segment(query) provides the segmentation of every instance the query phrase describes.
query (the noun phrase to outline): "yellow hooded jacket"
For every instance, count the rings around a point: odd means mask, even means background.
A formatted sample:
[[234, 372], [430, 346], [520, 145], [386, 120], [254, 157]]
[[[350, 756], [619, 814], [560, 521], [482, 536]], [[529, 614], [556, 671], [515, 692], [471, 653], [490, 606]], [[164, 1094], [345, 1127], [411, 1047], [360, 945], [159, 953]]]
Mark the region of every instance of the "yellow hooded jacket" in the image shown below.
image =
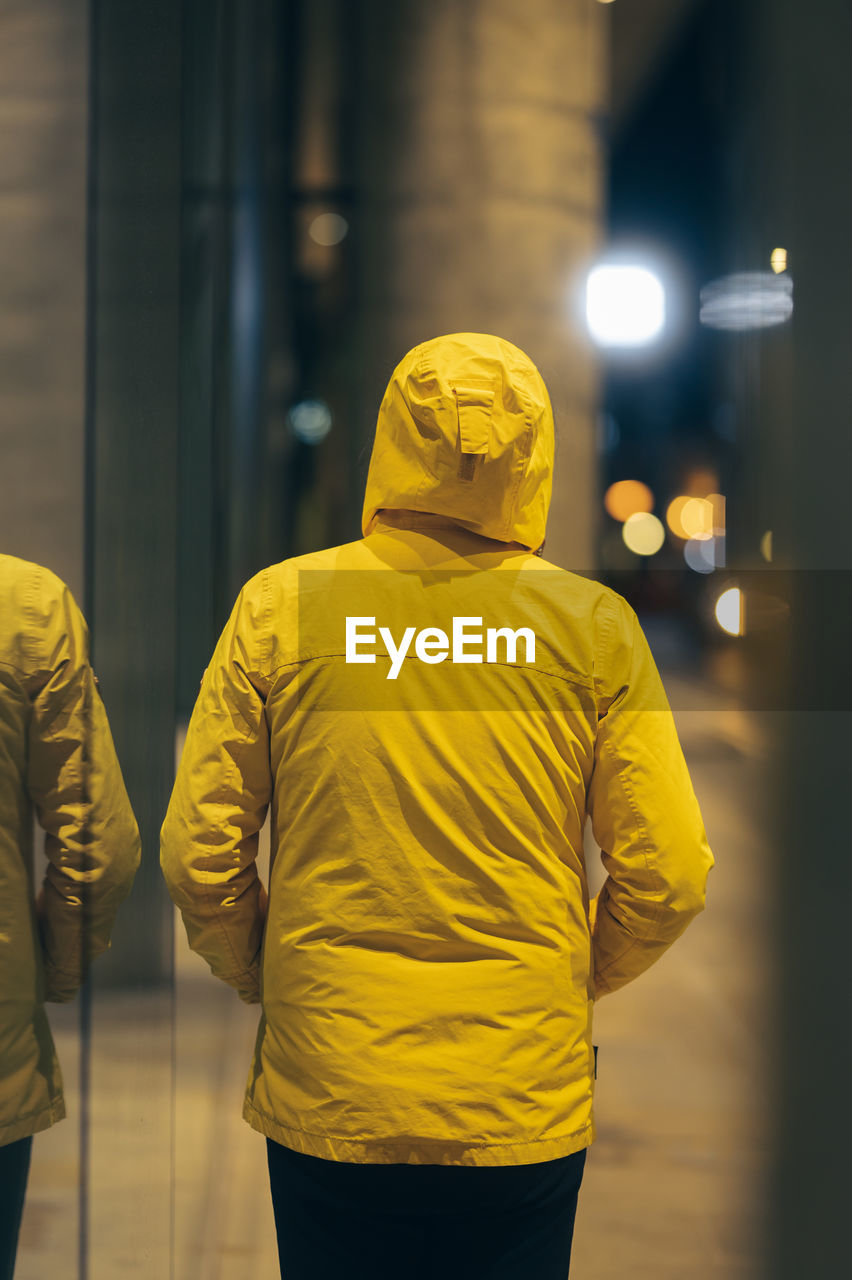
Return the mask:
[[[43, 1130], [65, 1116], [60, 1070], [43, 1002], [70, 1000], [85, 977], [89, 961], [106, 948], [117, 907], [129, 891], [140, 856], [139, 832], [124, 787], [105, 712], [88, 659], [88, 631], [68, 587], [46, 568], [6, 555], [0, 555], [0, 1146]], [[45, 832], [46, 876], [38, 895], [34, 893], [33, 810]]]
[[[706, 876], [713, 860], [660, 678], [632, 608], [610, 589], [541, 560], [553, 464], [553, 419], [546, 388], [529, 358], [509, 343], [488, 335], [458, 334], [435, 339], [409, 353], [394, 372], [381, 406], [366, 489], [362, 539], [266, 568], [244, 587], [204, 676], [162, 832], [161, 865], [193, 946], [248, 1001], [261, 1000], [262, 1012], [243, 1113], [252, 1127], [297, 1151], [340, 1161], [488, 1165], [541, 1162], [579, 1150], [594, 1140], [591, 1026], [594, 997], [626, 984], [659, 957], [703, 906]], [[598, 898], [590, 904], [582, 844], [588, 813], [609, 875]], [[270, 806], [272, 857], [268, 905], [255, 866], [258, 834]]]

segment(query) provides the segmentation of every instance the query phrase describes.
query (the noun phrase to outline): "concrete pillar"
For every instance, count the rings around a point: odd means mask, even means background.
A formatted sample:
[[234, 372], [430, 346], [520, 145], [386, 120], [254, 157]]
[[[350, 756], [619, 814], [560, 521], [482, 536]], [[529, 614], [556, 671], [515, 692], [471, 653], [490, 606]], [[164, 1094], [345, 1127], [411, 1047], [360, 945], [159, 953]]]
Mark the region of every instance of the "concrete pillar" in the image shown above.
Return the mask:
[[0, 290], [0, 544], [3, 552], [42, 563], [64, 578], [83, 605], [84, 370], [87, 80], [87, 5], [85, 0], [34, 0], [26, 4], [4, 4], [0, 10]]
[[[88, 37], [86, 0], [33, 0], [0, 5], [0, 400], [0, 551], [45, 565], [67, 582], [81, 606], [84, 602], [84, 468], [86, 164]], [[50, 1020], [59, 1045], [69, 1120], [37, 1137], [22, 1231], [22, 1254], [30, 1239], [61, 1239], [68, 1275], [74, 1274], [80, 1239], [80, 1000], [75, 1005], [51, 1009]], [[21, 1256], [17, 1274], [25, 1273], [27, 1259]]]
[[571, 306], [584, 268], [599, 238], [602, 196], [602, 156], [596, 124], [605, 93], [604, 10], [589, 0], [533, 0], [522, 6], [507, 0], [365, 0], [360, 31], [361, 111], [359, 182], [362, 201], [355, 232], [361, 248], [359, 355], [366, 373], [359, 415], [362, 430], [353, 459], [364, 476], [380, 396], [389, 373], [408, 348], [423, 340], [452, 331], [491, 331], [521, 346], [538, 365], [550, 389], [557, 422], [557, 468], [546, 555], [569, 569], [592, 566], [592, 514], [596, 488], [594, 437], [597, 380], [594, 362]]

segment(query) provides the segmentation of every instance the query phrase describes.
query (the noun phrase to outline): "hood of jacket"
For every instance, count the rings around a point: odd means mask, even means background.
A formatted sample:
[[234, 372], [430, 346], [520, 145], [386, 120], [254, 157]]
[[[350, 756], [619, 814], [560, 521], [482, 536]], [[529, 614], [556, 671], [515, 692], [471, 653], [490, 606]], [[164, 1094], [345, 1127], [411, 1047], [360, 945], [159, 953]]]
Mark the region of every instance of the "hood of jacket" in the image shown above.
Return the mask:
[[551, 495], [554, 446], [553, 414], [546, 386], [535, 365], [523, 351], [501, 338], [485, 334], [459, 333], [436, 338], [411, 350], [394, 370], [381, 404], [366, 485], [361, 532], [370, 534], [381, 509], [402, 509], [447, 516], [466, 529], [498, 541], [515, 542], [535, 551], [543, 544]]

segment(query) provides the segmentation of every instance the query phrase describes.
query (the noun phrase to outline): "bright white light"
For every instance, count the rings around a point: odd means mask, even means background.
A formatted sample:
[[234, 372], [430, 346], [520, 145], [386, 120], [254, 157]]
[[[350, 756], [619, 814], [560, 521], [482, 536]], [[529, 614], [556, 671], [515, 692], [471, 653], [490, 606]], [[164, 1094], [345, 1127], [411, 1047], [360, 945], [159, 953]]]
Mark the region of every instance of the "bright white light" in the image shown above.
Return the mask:
[[733, 331], [749, 331], [778, 325], [789, 319], [793, 311], [793, 283], [790, 276], [758, 271], [733, 274], [711, 282], [700, 290], [700, 322], [710, 328]]
[[325, 438], [332, 426], [332, 417], [329, 407], [321, 400], [305, 400], [293, 406], [289, 411], [287, 417], [292, 431], [300, 440], [312, 445], [317, 444]]
[[315, 217], [308, 228], [308, 233], [315, 242], [323, 246], [333, 246], [341, 242], [345, 237], [348, 231], [348, 223], [346, 219], [335, 213], [326, 212]]
[[660, 280], [645, 267], [610, 264], [594, 267], [588, 276], [586, 290], [586, 314], [589, 331], [598, 343], [605, 346], [639, 346], [650, 342], [661, 333], [665, 320], [665, 294]]
[[743, 634], [743, 605], [741, 589], [736, 586], [723, 591], [717, 600], [715, 608], [715, 614], [718, 624], [727, 633], [735, 636]]

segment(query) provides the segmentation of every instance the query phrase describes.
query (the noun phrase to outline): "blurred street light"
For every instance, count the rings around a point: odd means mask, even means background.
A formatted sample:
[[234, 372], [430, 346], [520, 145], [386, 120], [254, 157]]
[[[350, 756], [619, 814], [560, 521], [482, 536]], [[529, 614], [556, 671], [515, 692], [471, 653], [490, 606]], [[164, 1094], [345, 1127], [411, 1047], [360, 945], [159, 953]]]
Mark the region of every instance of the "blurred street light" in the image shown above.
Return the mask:
[[722, 592], [716, 601], [715, 616], [720, 627], [727, 633], [734, 636], [742, 635], [744, 630], [743, 619], [743, 600], [740, 588], [732, 587]]
[[773, 272], [777, 274], [784, 273], [787, 269], [787, 249], [780, 247], [776, 247], [772, 252], [770, 261]]
[[607, 511], [613, 519], [623, 522], [636, 512], [651, 512], [654, 505], [654, 496], [648, 486], [637, 480], [625, 479], [611, 483], [604, 496], [604, 504]]
[[320, 400], [305, 400], [294, 405], [288, 412], [287, 419], [293, 434], [304, 443], [315, 445], [322, 441], [328, 433], [332, 424], [332, 416], [328, 405]]
[[345, 237], [349, 229], [349, 225], [346, 219], [335, 213], [325, 212], [314, 218], [308, 227], [308, 234], [315, 243], [324, 246], [334, 246], [341, 242]]
[[713, 533], [713, 505], [707, 498], [690, 497], [684, 505], [680, 513], [680, 523], [688, 538], [694, 540], [711, 538]]
[[628, 347], [647, 345], [661, 334], [665, 321], [665, 293], [660, 279], [648, 268], [636, 265], [604, 264], [594, 267], [589, 273], [586, 284], [586, 320], [591, 337], [600, 345]]
[[681, 494], [672, 499], [666, 510], [666, 521], [672, 533], [682, 539], [708, 539], [725, 535], [725, 496], [718, 493], [708, 493], [704, 496]]
[[655, 515], [645, 512], [638, 512], [628, 517], [622, 528], [622, 535], [625, 545], [636, 554], [646, 556], [656, 554], [662, 546], [665, 538], [665, 531], [662, 523]]
[[724, 551], [725, 537], [712, 536], [705, 538], [691, 538], [684, 545], [684, 559], [688, 567], [694, 571], [705, 574], [713, 572], [717, 567], [723, 566], [725, 561]]
[[670, 501], [666, 510], [666, 522], [673, 533], [680, 538], [688, 539], [689, 535], [682, 522], [682, 512], [691, 499], [688, 495], [680, 494]]
[[793, 313], [793, 283], [790, 275], [761, 271], [733, 273], [711, 282], [701, 289], [699, 318], [702, 325], [715, 329], [741, 332], [760, 329], [784, 323]]

